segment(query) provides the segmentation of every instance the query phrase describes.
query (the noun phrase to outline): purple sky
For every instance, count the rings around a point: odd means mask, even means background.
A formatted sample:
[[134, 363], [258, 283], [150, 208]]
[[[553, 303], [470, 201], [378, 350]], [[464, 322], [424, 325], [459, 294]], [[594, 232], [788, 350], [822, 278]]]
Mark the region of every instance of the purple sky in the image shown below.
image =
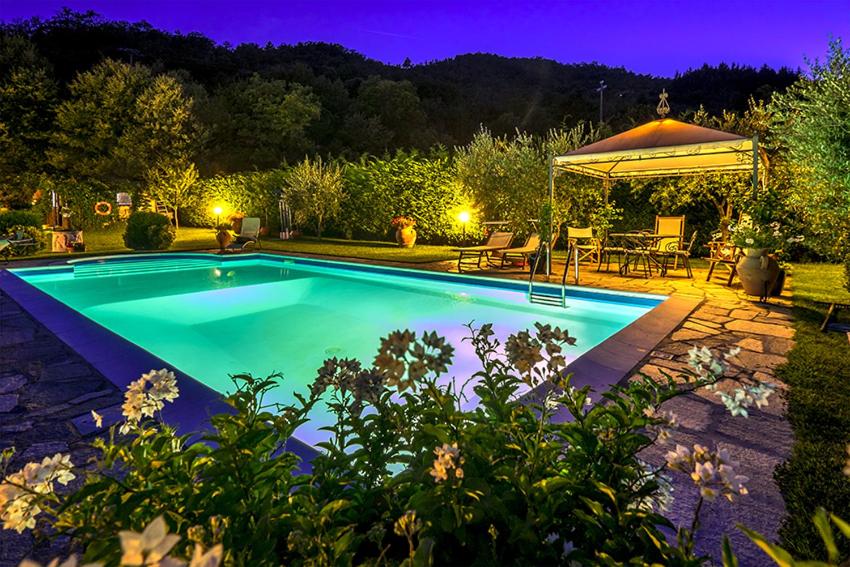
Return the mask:
[[733, 62], [754, 65], [804, 67], [804, 57], [823, 57], [830, 36], [842, 37], [850, 45], [850, 0], [652, 0], [581, 0], [534, 2], [490, 0], [427, 1], [249, 0], [0, 0], [0, 17], [5, 21], [33, 16], [50, 17], [63, 5], [78, 10], [92, 9], [111, 19], [145, 20], [162, 29], [185, 32], [198, 31], [220, 42], [293, 43], [304, 41], [336, 42], [384, 62], [401, 63], [406, 56], [416, 63], [471, 52], [489, 52], [510, 56], [540, 56], [564, 62], [596, 62], [664, 76], [708, 63]]

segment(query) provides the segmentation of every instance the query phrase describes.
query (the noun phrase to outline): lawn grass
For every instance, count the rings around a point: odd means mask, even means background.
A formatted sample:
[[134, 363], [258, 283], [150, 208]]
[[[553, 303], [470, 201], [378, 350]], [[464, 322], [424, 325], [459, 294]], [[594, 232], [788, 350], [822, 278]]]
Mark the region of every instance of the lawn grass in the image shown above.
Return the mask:
[[[811, 520], [816, 508], [821, 506], [850, 520], [850, 480], [841, 472], [846, 459], [845, 447], [850, 441], [850, 347], [846, 334], [838, 332], [822, 333], [819, 328], [825, 313], [825, 307], [814, 302], [821, 301], [850, 302], [850, 295], [843, 286], [843, 266], [828, 264], [794, 265], [792, 273], [796, 343], [785, 364], [777, 370], [777, 376], [789, 385], [787, 414], [794, 433], [794, 442], [789, 460], [776, 469], [776, 478], [786, 503], [786, 517], [780, 530], [783, 545], [796, 556], [826, 560], [825, 550]], [[850, 545], [843, 539], [842, 557], [850, 558]]]
[[[260, 251], [279, 251], [374, 260], [381, 260], [414, 263], [424, 263], [457, 258], [451, 246], [418, 245], [412, 248], [402, 248], [391, 242], [371, 241], [355, 241], [331, 238], [318, 239], [309, 237], [304, 237], [294, 240], [263, 239]], [[123, 244], [123, 229], [85, 231], [86, 252], [69, 254], [62, 252], [57, 253], [46, 250], [35, 255], [11, 259], [26, 259], [76, 257], [132, 252]], [[177, 236], [169, 251], [209, 250], [217, 248], [214, 230], [209, 228], [181, 227], [177, 232]]]

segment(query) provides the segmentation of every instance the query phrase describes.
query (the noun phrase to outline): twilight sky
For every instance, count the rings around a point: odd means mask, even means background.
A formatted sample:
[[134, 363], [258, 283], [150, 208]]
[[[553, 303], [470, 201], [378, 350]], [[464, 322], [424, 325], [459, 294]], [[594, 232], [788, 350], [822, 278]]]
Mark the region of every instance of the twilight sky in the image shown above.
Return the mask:
[[415, 63], [472, 52], [489, 52], [509, 56], [541, 56], [567, 63], [594, 61], [639, 72], [665, 76], [707, 63], [731, 62], [754, 65], [804, 67], [804, 57], [823, 57], [830, 36], [841, 37], [850, 46], [850, 0], [558, 0], [529, 2], [497, 0], [419, 1], [403, 0], [0, 0], [0, 19], [6, 21], [34, 16], [49, 17], [64, 5], [77, 10], [93, 10], [110, 19], [143, 20], [168, 31], [200, 32], [219, 42], [292, 43], [303, 41], [336, 42], [376, 59], [398, 64], [408, 57]]

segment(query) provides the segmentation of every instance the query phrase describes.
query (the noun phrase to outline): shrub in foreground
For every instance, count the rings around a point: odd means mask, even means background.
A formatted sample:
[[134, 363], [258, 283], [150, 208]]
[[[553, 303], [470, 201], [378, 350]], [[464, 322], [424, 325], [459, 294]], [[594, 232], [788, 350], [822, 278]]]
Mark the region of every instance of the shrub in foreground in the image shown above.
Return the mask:
[[[687, 473], [700, 491], [700, 500], [746, 495], [745, 481], [728, 453], [697, 445], [670, 450], [665, 464], [655, 468], [639, 459], [639, 452], [655, 442], [666, 442], [676, 417], [659, 409], [664, 401], [687, 390], [715, 384], [727, 370], [727, 362], [705, 349], [692, 351], [692, 373], [658, 383], [646, 378], [603, 394], [604, 399], [591, 401], [588, 388], [574, 389], [565, 373], [564, 348], [576, 341], [564, 331], [539, 324], [535, 333], [519, 332], [500, 345], [488, 324], [470, 332], [482, 368], [472, 377], [479, 402], [473, 410], [464, 410], [461, 384], [439, 385], [453, 358], [453, 348], [434, 333], [395, 332], [385, 338], [371, 367], [349, 359], [327, 359], [308, 393], [286, 406], [265, 401], [281, 377], [233, 376], [236, 391], [226, 399], [233, 411], [212, 416], [211, 429], [200, 438], [181, 436], [159, 419], [159, 411], [179, 394], [173, 372], [153, 370], [128, 386], [123, 407], [124, 420], [93, 442], [100, 455], [83, 468], [61, 453], [8, 474], [0, 487], [0, 516], [6, 528], [70, 535], [88, 559], [112, 565], [170, 554], [184, 558], [208, 550], [229, 565], [428, 565], [432, 564], [609, 565], [637, 564], [700, 565], [704, 559], [694, 556], [692, 530], [674, 527], [663, 514], [670, 501], [668, 471]], [[299, 470], [299, 458], [284, 448], [286, 442], [320, 403], [337, 417], [308, 474]], [[717, 392], [733, 413], [746, 416], [748, 406], [763, 406], [772, 389], [763, 383], [747, 383], [730, 394]], [[57, 487], [83, 475], [80, 489], [60, 496]], [[120, 549], [115, 534], [122, 530], [141, 530], [147, 526], [148, 538], [122, 531]], [[519, 393], [533, 386], [535, 401], [520, 402]], [[675, 543], [668, 541], [663, 529], [678, 533]]]
[[175, 239], [175, 231], [167, 217], [158, 213], [145, 211], [137, 211], [129, 216], [123, 239], [126, 246], [134, 250], [167, 250]]

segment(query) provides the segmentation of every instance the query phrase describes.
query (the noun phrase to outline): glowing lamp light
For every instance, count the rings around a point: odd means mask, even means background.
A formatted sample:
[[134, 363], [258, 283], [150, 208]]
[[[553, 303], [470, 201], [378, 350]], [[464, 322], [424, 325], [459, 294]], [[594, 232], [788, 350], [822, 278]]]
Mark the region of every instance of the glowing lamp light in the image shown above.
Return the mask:
[[470, 213], [467, 211], [461, 211], [458, 216], [458, 220], [462, 223], [468, 223], [470, 220]]
[[213, 211], [216, 216], [220, 216], [222, 212], [222, 207], [218, 206], [214, 208]]

